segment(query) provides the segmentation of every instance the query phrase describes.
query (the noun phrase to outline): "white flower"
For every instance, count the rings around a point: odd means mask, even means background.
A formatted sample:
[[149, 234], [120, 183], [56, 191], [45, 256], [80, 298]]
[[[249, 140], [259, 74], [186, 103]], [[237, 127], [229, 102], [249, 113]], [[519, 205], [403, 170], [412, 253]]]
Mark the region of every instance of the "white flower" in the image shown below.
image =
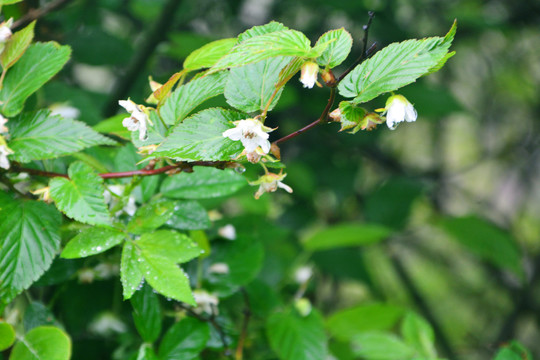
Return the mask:
[[231, 224], [228, 224], [218, 229], [218, 234], [222, 237], [229, 240], [235, 240], [236, 238], [236, 231], [235, 227]]
[[255, 199], [259, 199], [261, 195], [267, 192], [275, 192], [279, 188], [283, 189], [290, 193], [293, 192], [292, 188], [280, 181], [286, 177], [286, 174], [278, 173], [280, 174], [268, 173], [265, 175], [261, 176], [258, 180], [254, 182], [250, 182], [251, 185], [259, 185], [259, 189], [257, 191], [254, 195]]
[[387, 100], [385, 109], [386, 115], [386, 122], [388, 127], [392, 130], [394, 130], [400, 122], [406, 121], [408, 122], [412, 122], [416, 121], [417, 117], [417, 113], [413, 106], [404, 96], [400, 95], [394, 95]]
[[295, 280], [298, 284], [302, 284], [308, 281], [311, 277], [313, 273], [312, 268], [309, 266], [302, 266], [296, 270], [294, 276]]
[[67, 119], [76, 119], [78, 118], [80, 114], [80, 110], [74, 107], [70, 106], [65, 103], [55, 103], [48, 107], [51, 111], [51, 115], [60, 115], [62, 118]]
[[0, 134], [3, 133], [7, 133], [9, 129], [4, 125], [8, 122], [8, 119], [7, 119], [0, 114]]
[[196, 290], [192, 292], [198, 307], [194, 310], [199, 313], [204, 312], [210, 314], [217, 314], [217, 308], [219, 301], [217, 297], [203, 290]]
[[[118, 204], [119, 198], [123, 198], [124, 192], [124, 185], [109, 185], [104, 192], [104, 197], [105, 203], [110, 205], [110, 209], [114, 208]], [[130, 195], [122, 209], [116, 212], [115, 215], [118, 216], [123, 212], [124, 212], [131, 216], [135, 214], [137, 208], [136, 201], [134, 196]]]
[[230, 271], [229, 266], [225, 263], [216, 263], [212, 265], [211, 265], [208, 270], [211, 273], [217, 274], [221, 274], [225, 275], [229, 273]]
[[115, 333], [123, 333], [127, 331], [126, 325], [114, 314], [110, 312], [103, 312], [94, 319], [89, 326], [89, 330], [93, 333], [100, 335], [105, 337], [113, 335]]
[[14, 153], [13, 152], [13, 151], [6, 146], [8, 145], [0, 145], [0, 167], [6, 169], [6, 170], [10, 168], [10, 164], [8, 159], [7, 156]]
[[303, 85], [304, 88], [313, 88], [317, 80], [317, 77], [319, 68], [317, 64], [313, 62], [306, 62], [302, 67], [300, 80]]
[[144, 141], [146, 137], [147, 125], [149, 121], [147, 114], [143, 111], [143, 107], [134, 103], [134, 102], [128, 99], [129, 100], [120, 100], [119, 103], [120, 106], [124, 107], [125, 110], [131, 114], [131, 116], [123, 119], [122, 124], [125, 127], [130, 131], [139, 131], [139, 140]]
[[12, 34], [10, 27], [12, 25], [13, 19], [11, 18], [6, 22], [4, 22], [0, 24], [0, 43], [3, 44], [5, 43], [11, 38]]
[[264, 126], [258, 119], [249, 119], [241, 120], [233, 122], [236, 126], [223, 132], [223, 136], [229, 138], [234, 141], [240, 140], [245, 148], [245, 152], [249, 153], [253, 152], [260, 146], [264, 153], [267, 154], [270, 150], [271, 145], [268, 139], [269, 137], [268, 132], [272, 131], [272, 129]]

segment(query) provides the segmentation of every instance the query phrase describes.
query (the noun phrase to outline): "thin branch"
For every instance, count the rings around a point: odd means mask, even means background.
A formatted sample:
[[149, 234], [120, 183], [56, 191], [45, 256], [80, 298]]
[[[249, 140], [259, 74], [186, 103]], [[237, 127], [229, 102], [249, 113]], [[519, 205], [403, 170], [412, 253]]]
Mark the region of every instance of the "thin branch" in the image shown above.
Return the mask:
[[42, 7], [37, 9], [31, 9], [22, 17], [13, 23], [12, 29], [17, 29], [17, 28], [25, 26], [35, 20], [41, 18], [51, 12], [64, 6], [68, 4], [72, 0], [55, 0], [57, 1], [52, 1], [48, 3]]
[[243, 360], [243, 351], [247, 334], [249, 322], [252, 314], [251, 307], [248, 295], [245, 289], [243, 287], [241, 290], [244, 299], [245, 307], [244, 312], [243, 310], [244, 315], [241, 332], [236, 351], [235, 356], [235, 360]]
[[320, 124], [323, 124], [327, 122], [327, 117], [332, 106], [334, 102], [335, 96], [335, 92], [336, 92], [335, 88], [331, 88], [330, 96], [327, 104], [321, 115], [318, 119], [306, 126], [273, 142], [275, 144], [279, 144], [283, 142], [287, 141], [311, 129]]
[[144, 41], [128, 66], [123, 76], [119, 78], [112, 93], [109, 97], [109, 101], [104, 105], [103, 116], [109, 117], [115, 114], [118, 108], [118, 100], [126, 98], [131, 88], [137, 79], [141, 71], [146, 65], [148, 60], [153, 54], [155, 50], [161, 41], [166, 38], [169, 29], [174, 22], [174, 16], [182, 0], [169, 0], [163, 7], [160, 15], [146, 36]]
[[[231, 163], [226, 161], [195, 161], [193, 162], [181, 162], [176, 164], [154, 169], [151, 166], [143, 169], [123, 172], [102, 173], [98, 175], [104, 179], [119, 178], [123, 178], [137, 176], [151, 176], [164, 173], [171, 171], [183, 172], [191, 172], [194, 166], [198, 166], [213, 167], [223, 169]], [[68, 175], [59, 173], [45, 171], [34, 169], [13, 166], [12, 170], [18, 172], [24, 172], [32, 175], [36, 175], [46, 177], [60, 177], [69, 178]]]

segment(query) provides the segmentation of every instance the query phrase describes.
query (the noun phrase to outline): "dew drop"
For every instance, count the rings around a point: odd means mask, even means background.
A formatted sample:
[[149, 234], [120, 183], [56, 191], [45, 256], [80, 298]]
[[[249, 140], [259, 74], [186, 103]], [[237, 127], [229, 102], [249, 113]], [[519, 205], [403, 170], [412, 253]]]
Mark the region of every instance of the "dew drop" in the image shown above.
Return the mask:
[[243, 174], [246, 170], [246, 169], [243, 165], [237, 164], [239, 165], [234, 168], [234, 171], [239, 174]]

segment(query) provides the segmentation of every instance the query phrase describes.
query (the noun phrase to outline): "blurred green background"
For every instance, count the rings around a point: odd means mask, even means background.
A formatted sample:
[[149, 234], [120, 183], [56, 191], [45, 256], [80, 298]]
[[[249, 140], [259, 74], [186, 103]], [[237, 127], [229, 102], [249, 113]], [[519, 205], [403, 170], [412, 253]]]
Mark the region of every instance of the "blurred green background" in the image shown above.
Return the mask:
[[[455, 18], [459, 27], [453, 48], [457, 53], [442, 70], [400, 91], [415, 105], [420, 118], [391, 132], [384, 125], [374, 131], [354, 134], [337, 133], [338, 124], [317, 128], [280, 147], [288, 175], [285, 182], [294, 188], [294, 194], [278, 193], [252, 200], [253, 187], [217, 206], [228, 216], [260, 216], [277, 228], [270, 236], [275, 262], [266, 261], [267, 278], [295, 259], [302, 240], [326, 226], [346, 222], [382, 224], [397, 231], [387, 242], [362, 248], [319, 251], [309, 260], [316, 266], [317, 280], [307, 292], [319, 308], [330, 314], [345, 307], [375, 300], [414, 308], [434, 325], [440, 349], [450, 358], [488, 359], [503, 342], [517, 338], [534, 352], [540, 353], [540, 190], [539, 174], [540, 62], [540, 5], [539, 1], [345, 0], [237, 0], [81, 0], [64, 2], [37, 23], [36, 40], [54, 40], [73, 47], [73, 58], [63, 72], [32, 100], [44, 107], [63, 102], [80, 110], [80, 118], [92, 126], [118, 112], [117, 100], [129, 97], [140, 103], [149, 95], [148, 75], [161, 83], [178, 70], [188, 53], [212, 40], [235, 36], [247, 28], [274, 20], [306, 33], [314, 42], [326, 30], [345, 27], [354, 37], [353, 56], [334, 72], [340, 75], [359, 53], [368, 10], [376, 11], [369, 38], [381, 48], [394, 41], [446, 34]], [[272, 141], [315, 120], [322, 111], [329, 95], [328, 88], [303, 89], [295, 76], [284, 92], [279, 106], [269, 116], [269, 126], [280, 127], [270, 136]], [[76, 341], [96, 342], [72, 330], [84, 327], [92, 316], [111, 306], [107, 299], [99, 297], [89, 305], [86, 301], [91, 294], [106, 294], [119, 284], [117, 279], [86, 285], [70, 284], [76, 295], [59, 295], [57, 311]], [[4, 9], [5, 15], [17, 17], [47, 1], [28, 1]], [[228, 106], [222, 97], [211, 101], [214, 106]], [[384, 98], [369, 104], [372, 109], [384, 106]], [[109, 338], [111, 350], [119, 345]], [[82, 351], [73, 358], [86, 358]]]

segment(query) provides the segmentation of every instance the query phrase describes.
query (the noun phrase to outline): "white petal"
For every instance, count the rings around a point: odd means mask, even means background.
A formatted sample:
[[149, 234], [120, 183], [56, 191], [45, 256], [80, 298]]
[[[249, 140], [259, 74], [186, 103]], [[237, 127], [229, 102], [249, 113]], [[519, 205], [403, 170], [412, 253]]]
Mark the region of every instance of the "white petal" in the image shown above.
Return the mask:
[[125, 127], [130, 131], [135, 131], [139, 129], [139, 122], [135, 122], [133, 118], [129, 117], [123, 119], [122, 124]]
[[242, 138], [241, 141], [247, 152], [253, 152], [259, 145], [259, 139], [257, 138], [250, 138], [252, 139], [246, 138]]
[[[5, 153], [0, 151], [0, 167], [6, 169], [6, 170], [10, 168], [10, 164], [8, 159], [7, 156], [7, 152]], [[1, 146], [0, 149], [2, 148]]]
[[405, 120], [408, 122], [412, 122], [416, 121], [417, 117], [417, 113], [415, 109], [412, 104], [408, 103], [405, 108]]
[[242, 135], [242, 130], [236, 127], [227, 130], [221, 134], [225, 137], [227, 137], [234, 141], [237, 141], [241, 139]]
[[133, 101], [129, 100], [119, 100], [119, 105], [123, 107], [127, 112], [132, 113], [136, 111], [138, 111], [138, 109], [136, 105]]
[[144, 141], [146, 140], [146, 135], [147, 129], [146, 122], [140, 122], [139, 125], [139, 140]]
[[292, 193], [293, 191], [293, 189], [289, 186], [283, 183], [278, 181], [277, 184], [278, 187], [283, 189], [287, 191], [288, 193]]
[[264, 153], [266, 154], [270, 151], [271, 145], [269, 141], [267, 140], [263, 140], [265, 141], [260, 141], [260, 143], [259, 143]]

